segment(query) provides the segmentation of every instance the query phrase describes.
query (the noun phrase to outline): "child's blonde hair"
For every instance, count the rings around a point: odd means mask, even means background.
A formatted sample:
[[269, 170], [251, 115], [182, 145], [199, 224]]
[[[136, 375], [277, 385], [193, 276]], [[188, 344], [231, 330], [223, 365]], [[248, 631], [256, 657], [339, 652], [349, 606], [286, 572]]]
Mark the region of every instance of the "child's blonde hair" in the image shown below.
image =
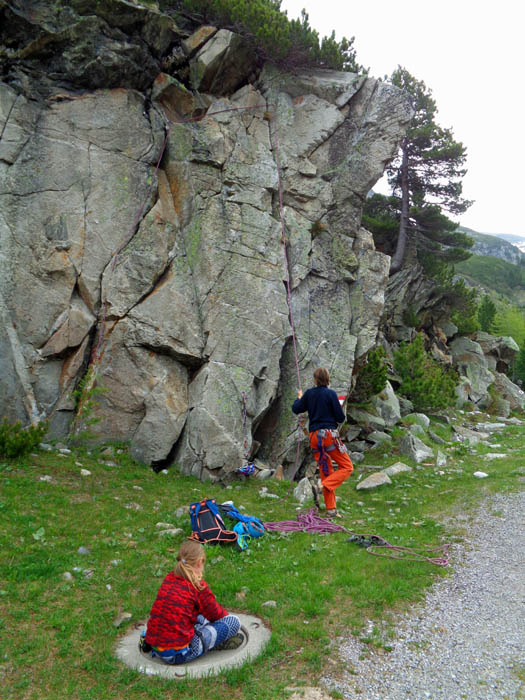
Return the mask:
[[198, 574], [197, 575], [196, 567], [200, 561], [206, 559], [204, 548], [202, 545], [194, 540], [187, 540], [181, 544], [177, 557], [177, 564], [175, 568], [175, 574], [187, 580], [200, 592], [204, 587]]

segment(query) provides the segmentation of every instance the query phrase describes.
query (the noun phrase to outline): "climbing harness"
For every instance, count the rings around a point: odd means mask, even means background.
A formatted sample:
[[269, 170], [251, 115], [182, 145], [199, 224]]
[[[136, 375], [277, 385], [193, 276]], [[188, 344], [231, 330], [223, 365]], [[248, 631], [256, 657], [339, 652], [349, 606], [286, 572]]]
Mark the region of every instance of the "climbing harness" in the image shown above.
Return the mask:
[[[449, 562], [448, 552], [450, 544], [439, 545], [435, 547], [423, 548], [426, 553], [420, 552], [415, 548], [393, 545], [380, 536], [354, 533], [343, 526], [335, 523], [328, 519], [317, 516], [313, 508], [308, 511], [299, 513], [296, 521], [265, 522], [264, 525], [267, 531], [302, 532], [314, 534], [328, 534], [336, 532], [344, 532], [351, 536], [345, 541], [355, 543], [366, 548], [367, 552], [374, 555], [403, 560], [423, 561], [440, 566], [447, 566]], [[374, 551], [377, 549], [388, 550], [385, 552]]]
[[244, 465], [236, 470], [238, 474], [239, 473], [245, 476], [250, 476], [254, 474], [255, 472], [255, 466], [253, 463], [249, 463]]
[[323, 447], [324, 430], [318, 430], [318, 451], [320, 452], [320, 456], [318, 461], [319, 467], [321, 471], [324, 476], [328, 476], [330, 472], [331, 462], [328, 452], [332, 451], [336, 449], [336, 445], [332, 445], [325, 447]]

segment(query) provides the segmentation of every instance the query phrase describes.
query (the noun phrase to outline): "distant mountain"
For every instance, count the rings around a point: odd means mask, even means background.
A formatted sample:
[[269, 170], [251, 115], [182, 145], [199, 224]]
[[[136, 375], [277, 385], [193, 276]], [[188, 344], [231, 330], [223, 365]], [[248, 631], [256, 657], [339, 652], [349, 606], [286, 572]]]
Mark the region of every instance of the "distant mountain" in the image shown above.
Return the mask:
[[511, 234], [492, 234], [480, 233], [465, 227], [459, 227], [458, 231], [466, 233], [474, 239], [474, 244], [471, 250], [474, 255], [489, 256], [501, 259], [511, 264], [518, 265], [522, 264], [524, 260], [525, 248], [525, 237]]
[[522, 236], [514, 234], [492, 234], [510, 243], [518, 248], [525, 253], [525, 235]]
[[[456, 273], [464, 278], [469, 286], [477, 287], [481, 294], [494, 294], [521, 308], [525, 307], [525, 254], [516, 246], [502, 237], [508, 234], [488, 234], [480, 233], [461, 226], [459, 230], [466, 233], [474, 239], [471, 258], [455, 265]], [[510, 235], [508, 236], [523, 243], [525, 250], [525, 238]]]

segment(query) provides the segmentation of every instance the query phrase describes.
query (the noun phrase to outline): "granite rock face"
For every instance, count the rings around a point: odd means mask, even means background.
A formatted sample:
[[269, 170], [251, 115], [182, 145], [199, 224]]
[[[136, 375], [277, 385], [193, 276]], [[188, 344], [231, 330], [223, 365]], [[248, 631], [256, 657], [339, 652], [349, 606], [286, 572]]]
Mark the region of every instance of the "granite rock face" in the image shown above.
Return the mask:
[[333, 387], [347, 393], [355, 360], [374, 345], [385, 299], [390, 258], [376, 251], [371, 235], [360, 226], [363, 200], [395, 153], [411, 114], [404, 94], [379, 81], [346, 73], [311, 71], [292, 77], [266, 65], [261, 71], [244, 42], [230, 32], [205, 27], [197, 36], [182, 32], [166, 14], [123, 0], [96, 4], [79, 1], [32, 4], [31, 17], [26, 3], [0, 2], [0, 12], [13, 22], [11, 60], [4, 59], [4, 82], [0, 84], [0, 311], [5, 332], [0, 338], [1, 415], [27, 423], [48, 417], [52, 436], [67, 436], [77, 408], [71, 392], [90, 367], [97, 385], [109, 390], [97, 398], [95, 429], [101, 439], [130, 441], [134, 456], [147, 464], [176, 463], [186, 473], [214, 481], [257, 456], [272, 465], [292, 463], [295, 453], [295, 418], [289, 412], [298, 384], [292, 337], [293, 320], [301, 375], [308, 386], [315, 366], [330, 367]]

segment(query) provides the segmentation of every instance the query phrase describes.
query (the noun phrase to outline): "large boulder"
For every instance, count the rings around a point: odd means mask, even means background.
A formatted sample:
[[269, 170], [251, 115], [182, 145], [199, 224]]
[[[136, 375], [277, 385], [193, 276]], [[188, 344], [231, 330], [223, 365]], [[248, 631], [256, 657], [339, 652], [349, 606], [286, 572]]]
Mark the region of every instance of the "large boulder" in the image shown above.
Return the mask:
[[417, 437], [411, 434], [407, 434], [402, 437], [399, 443], [399, 448], [401, 453], [413, 459], [417, 464], [433, 458], [434, 454], [433, 450], [426, 445]]
[[[256, 54], [248, 43], [239, 35], [222, 28], [210, 37], [190, 62], [190, 73], [192, 88], [201, 92], [219, 95], [231, 94], [244, 83], [256, 68]], [[189, 49], [190, 42], [186, 42], [186, 50]]]
[[480, 345], [471, 339], [464, 337], [458, 337], [450, 343], [449, 347], [453, 358], [454, 364], [460, 375], [464, 377], [468, 380], [468, 385], [464, 383], [463, 387], [467, 392], [469, 400], [476, 404], [487, 397], [488, 388], [494, 381], [494, 374], [489, 370], [487, 361]]
[[504, 374], [495, 371], [493, 385], [498, 395], [504, 400], [508, 402], [510, 411], [516, 410], [521, 411], [525, 408], [525, 392], [515, 384]]
[[479, 344], [486, 358], [489, 369], [499, 372], [504, 373], [508, 370], [509, 366], [519, 353], [519, 347], [512, 337], [506, 336], [494, 336], [482, 331], [478, 331], [472, 337], [473, 341]]
[[[89, 367], [96, 387], [110, 389], [97, 398], [95, 431], [100, 440], [130, 441], [133, 455], [147, 464], [176, 462], [184, 473], [215, 480], [257, 456], [289, 470], [296, 453], [296, 422], [290, 410], [300, 376], [308, 384], [317, 365], [331, 367], [332, 387], [347, 395], [355, 362], [375, 344], [388, 282], [389, 257], [375, 250], [372, 235], [360, 226], [363, 200], [395, 153], [412, 114], [408, 98], [396, 88], [364, 76], [315, 70], [292, 76], [265, 66], [257, 83], [251, 82], [256, 66], [245, 41], [230, 31], [207, 28], [189, 37], [157, 9], [125, 1], [57, 3], [40, 2], [3, 8], [12, 21], [13, 53], [0, 88], [0, 124], [4, 137], [0, 146], [0, 315], [8, 334], [0, 340], [1, 413], [25, 423], [50, 416], [53, 437], [66, 436], [76, 408], [71, 392]], [[384, 409], [389, 425], [398, 413], [389, 394]], [[304, 440], [300, 446], [300, 460], [311, 456]], [[384, 428], [385, 420], [378, 416], [375, 427]]]
[[381, 393], [373, 397], [372, 404], [376, 409], [385, 422], [385, 426], [389, 428], [400, 422], [401, 418], [400, 404], [391, 384], [387, 381], [385, 388]]

